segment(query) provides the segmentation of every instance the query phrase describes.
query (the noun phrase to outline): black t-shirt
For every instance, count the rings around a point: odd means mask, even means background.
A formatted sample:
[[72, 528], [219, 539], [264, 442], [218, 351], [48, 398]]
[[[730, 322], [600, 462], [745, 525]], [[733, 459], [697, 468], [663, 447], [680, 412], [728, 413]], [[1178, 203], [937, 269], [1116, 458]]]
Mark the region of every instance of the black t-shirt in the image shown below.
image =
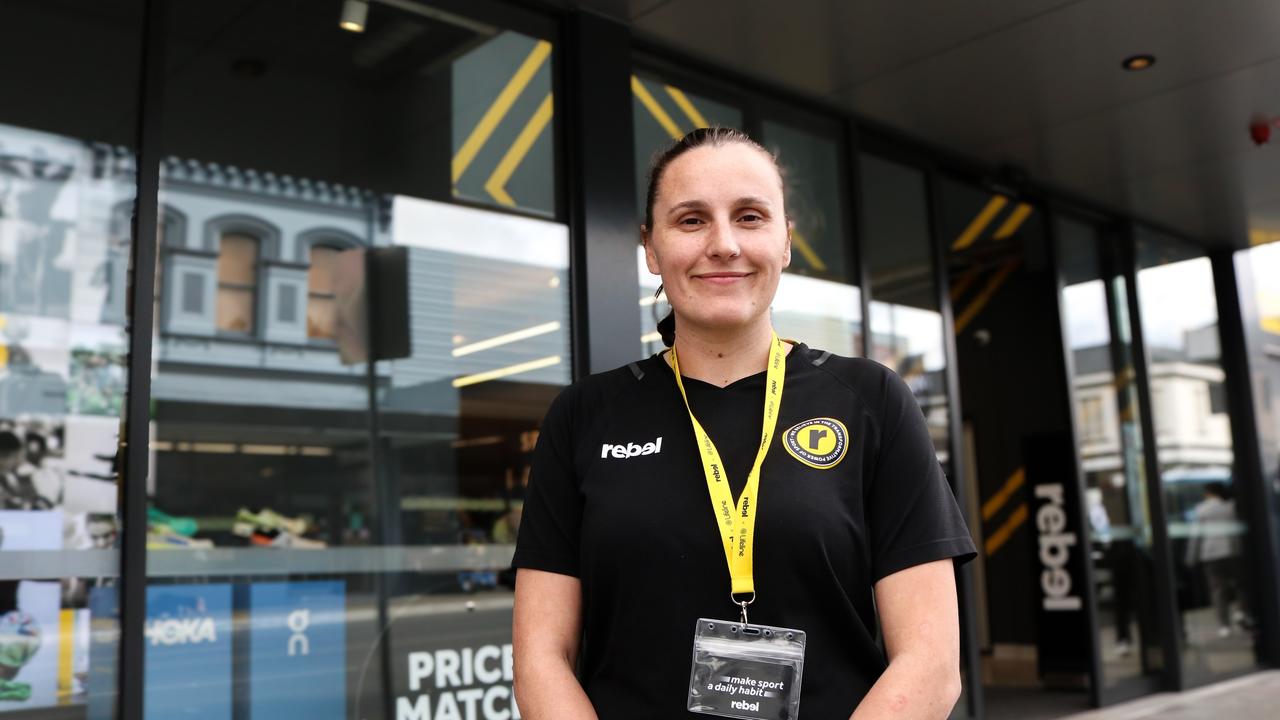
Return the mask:
[[[656, 355], [641, 362], [587, 378], [562, 391], [547, 413], [536, 450], [513, 565], [575, 576], [582, 580], [584, 635], [580, 671], [582, 685], [602, 720], [686, 717], [694, 625], [698, 617], [737, 619], [737, 608], [730, 603], [728, 569], [692, 428], [669, 365]], [[938, 462], [922, 412], [902, 379], [877, 362], [830, 355], [799, 344], [787, 355], [784, 393], [774, 441], [763, 464], [757, 509], [754, 575], [757, 598], [749, 610], [752, 623], [798, 628], [808, 633], [800, 709], [809, 720], [846, 719], [888, 664], [877, 644], [872, 585], [881, 578], [914, 565], [945, 558], [971, 559], [975, 548]], [[765, 372], [722, 387], [687, 378], [685, 385], [693, 412], [719, 448], [736, 499], [743, 488], [760, 439]]]

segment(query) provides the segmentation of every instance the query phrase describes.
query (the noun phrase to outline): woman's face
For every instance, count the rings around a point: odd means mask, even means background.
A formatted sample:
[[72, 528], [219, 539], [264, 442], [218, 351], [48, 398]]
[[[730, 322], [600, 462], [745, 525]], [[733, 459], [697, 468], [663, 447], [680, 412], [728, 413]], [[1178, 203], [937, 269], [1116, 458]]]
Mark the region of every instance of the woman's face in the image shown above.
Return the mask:
[[653, 227], [644, 234], [648, 271], [661, 276], [667, 297], [681, 322], [715, 330], [742, 328], [768, 313], [782, 270], [790, 264], [790, 242], [780, 178], [772, 160], [757, 149], [738, 142], [719, 147], [701, 147], [689, 150], [669, 164], [662, 175], [653, 207]]

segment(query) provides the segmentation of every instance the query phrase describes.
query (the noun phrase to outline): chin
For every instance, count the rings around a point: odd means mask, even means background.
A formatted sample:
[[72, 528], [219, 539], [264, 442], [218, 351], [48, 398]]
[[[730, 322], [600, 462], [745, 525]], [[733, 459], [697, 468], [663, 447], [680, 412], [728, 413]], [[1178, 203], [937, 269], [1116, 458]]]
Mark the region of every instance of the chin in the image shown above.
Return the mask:
[[703, 312], [695, 313], [687, 318], [688, 323], [709, 329], [728, 330], [748, 327], [756, 318], [738, 308], [717, 312]]

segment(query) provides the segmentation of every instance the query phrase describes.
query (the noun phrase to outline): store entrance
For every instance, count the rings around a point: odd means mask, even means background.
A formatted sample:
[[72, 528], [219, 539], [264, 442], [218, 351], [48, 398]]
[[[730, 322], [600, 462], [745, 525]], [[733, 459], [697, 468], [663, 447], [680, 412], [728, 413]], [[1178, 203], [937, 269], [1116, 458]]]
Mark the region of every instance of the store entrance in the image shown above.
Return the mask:
[[1093, 703], [1095, 638], [1088, 558], [1091, 552], [1073, 433], [1071, 386], [1058, 309], [1058, 286], [1042, 210], [1031, 203], [958, 182], [942, 182], [941, 229], [949, 249], [947, 261], [953, 311], [963, 429], [961, 437], [970, 523], [980, 550], [974, 569], [977, 633], [973, 639], [981, 653], [981, 677], [987, 718], [1030, 720], [1058, 717], [1086, 709]]

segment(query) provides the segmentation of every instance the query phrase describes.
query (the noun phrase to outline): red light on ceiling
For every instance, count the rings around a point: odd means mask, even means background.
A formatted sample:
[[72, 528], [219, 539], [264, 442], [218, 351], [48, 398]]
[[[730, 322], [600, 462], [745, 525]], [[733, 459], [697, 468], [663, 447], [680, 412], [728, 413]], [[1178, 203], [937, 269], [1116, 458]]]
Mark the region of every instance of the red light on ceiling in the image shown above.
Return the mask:
[[1132, 71], [1138, 71], [1145, 70], [1153, 66], [1156, 61], [1155, 56], [1150, 54], [1138, 54], [1125, 58], [1122, 62], [1122, 67], [1127, 70]]

